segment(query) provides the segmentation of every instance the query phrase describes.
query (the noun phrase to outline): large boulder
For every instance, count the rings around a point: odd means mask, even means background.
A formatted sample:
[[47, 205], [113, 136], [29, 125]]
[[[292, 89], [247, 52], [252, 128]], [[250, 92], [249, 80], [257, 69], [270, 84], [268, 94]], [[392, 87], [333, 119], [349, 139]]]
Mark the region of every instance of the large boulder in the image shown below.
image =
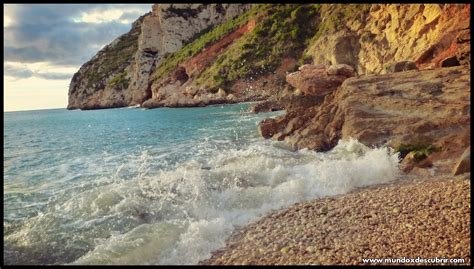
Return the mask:
[[303, 66], [296, 72], [291, 73], [286, 76], [286, 80], [289, 84], [298, 89], [306, 95], [317, 96], [325, 95], [333, 91], [344, 82], [347, 78], [354, 76], [354, 71], [352, 67], [344, 64], [340, 64], [327, 67], [322, 65], [312, 65], [308, 64]]

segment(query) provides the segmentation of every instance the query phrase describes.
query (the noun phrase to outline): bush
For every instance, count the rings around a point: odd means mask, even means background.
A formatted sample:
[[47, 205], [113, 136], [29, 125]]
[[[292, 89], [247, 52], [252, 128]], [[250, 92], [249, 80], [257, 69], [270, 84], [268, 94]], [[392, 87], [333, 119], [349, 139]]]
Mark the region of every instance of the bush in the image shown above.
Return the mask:
[[396, 148], [396, 152], [400, 152], [400, 158], [402, 159], [406, 157], [410, 152], [414, 152], [414, 157], [416, 161], [420, 161], [420, 160], [424, 159], [432, 153], [435, 152], [441, 151], [441, 148], [433, 145], [423, 144], [419, 144], [409, 145], [403, 144]]
[[117, 75], [111, 80], [109, 81], [109, 85], [119, 90], [127, 89], [129, 84], [129, 80], [127, 77], [127, 73], [125, 70]]

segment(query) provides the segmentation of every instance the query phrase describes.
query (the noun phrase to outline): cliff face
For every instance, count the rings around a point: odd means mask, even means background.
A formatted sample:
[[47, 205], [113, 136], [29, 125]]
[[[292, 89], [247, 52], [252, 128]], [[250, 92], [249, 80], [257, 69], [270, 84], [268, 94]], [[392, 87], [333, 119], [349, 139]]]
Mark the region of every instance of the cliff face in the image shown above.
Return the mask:
[[385, 73], [387, 68], [397, 69], [401, 61], [409, 61], [403, 67], [426, 69], [470, 63], [470, 4], [378, 4], [348, 5], [328, 4], [300, 5], [186, 4], [157, 4], [152, 6], [152, 12], [141, 17], [134, 23], [130, 32], [122, 36], [99, 52], [75, 74], [70, 84], [68, 108], [94, 109], [135, 105], [139, 104], [148, 108], [164, 106], [198, 106], [216, 103], [228, 103], [253, 100], [291, 98], [298, 95], [294, 87], [285, 81], [286, 73], [295, 71], [303, 63], [328, 64], [346, 64], [353, 67], [357, 75]]
[[175, 52], [201, 32], [211, 27], [224, 22], [246, 11], [250, 5], [242, 4], [154, 4], [151, 12], [141, 17], [133, 23], [132, 29], [101, 50], [74, 75], [69, 88], [69, 102], [68, 109], [89, 109], [119, 107], [140, 104], [151, 96], [149, 76], [156, 66], [165, 55]]
[[351, 65], [357, 69], [359, 74], [372, 73], [383, 73], [386, 67], [394, 63], [408, 60], [416, 62], [421, 68], [430, 68], [440, 66], [441, 60], [457, 55], [460, 61], [470, 61], [469, 47], [470, 33], [470, 5], [460, 4], [375, 4], [373, 5], [357, 5], [365, 7], [351, 9], [351, 5], [343, 7], [337, 5], [325, 6], [321, 9], [323, 19], [322, 26], [326, 26], [326, 30], [318, 40], [309, 46], [307, 53], [312, 57], [315, 63], [326, 64], [338, 64], [342, 63]]
[[134, 61], [134, 55], [138, 47], [138, 39], [141, 33], [141, 27], [144, 19], [148, 14], [141, 17], [133, 23], [132, 28], [129, 32], [116, 39], [97, 53], [93, 58], [82, 66], [77, 73], [74, 74], [69, 87], [69, 96], [68, 109], [86, 109], [120, 107], [127, 106], [132, 96], [128, 90], [130, 82], [130, 70]]

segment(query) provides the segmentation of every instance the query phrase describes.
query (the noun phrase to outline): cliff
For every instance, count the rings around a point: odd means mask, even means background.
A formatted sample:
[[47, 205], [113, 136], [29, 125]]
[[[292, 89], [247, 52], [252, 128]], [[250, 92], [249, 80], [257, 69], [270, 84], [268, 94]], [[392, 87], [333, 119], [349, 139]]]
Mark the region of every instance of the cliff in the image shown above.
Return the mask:
[[[300, 97], [282, 101], [286, 107], [286, 114], [274, 119], [266, 119], [259, 124], [259, 130], [263, 137], [286, 142], [295, 149], [307, 148], [319, 151], [326, 151], [334, 147], [339, 139], [355, 138], [367, 146], [387, 145], [400, 152], [402, 170], [408, 173], [456, 173], [471, 171], [466, 163], [469, 159], [470, 131], [470, 5], [370, 5], [357, 9], [346, 6], [331, 5], [321, 7], [322, 20], [318, 31], [305, 51], [305, 58], [316, 63], [301, 66], [299, 70], [286, 76], [286, 81], [296, 89], [293, 95]], [[308, 105], [302, 105], [300, 100], [314, 100]]]
[[393, 63], [408, 60], [413, 61], [421, 68], [439, 67], [442, 60], [457, 56], [461, 62], [469, 62], [470, 18], [470, 5], [456, 4], [403, 4], [397, 5], [387, 4], [361, 5], [324, 5], [321, 9], [323, 20], [319, 28], [319, 38], [308, 47], [307, 53], [315, 63], [326, 64], [335, 64], [342, 63], [351, 65], [356, 68], [359, 74], [374, 73], [383, 73], [386, 67]]
[[470, 63], [470, 4], [355, 4], [347, 5], [333, 4], [289, 5], [201, 4], [154, 4], [151, 12], [139, 18], [132, 26], [131, 30], [100, 51], [75, 74], [71, 82], [69, 92], [69, 109], [90, 109], [140, 105], [150, 108], [164, 106], [199, 106], [216, 103], [227, 103], [256, 100], [300, 99], [292, 86], [285, 81], [286, 73], [292, 72], [305, 63], [327, 64], [346, 64], [353, 67], [357, 75], [384, 73], [398, 63], [408, 61], [408, 65], [423, 69]]
[[74, 75], [69, 88], [69, 100], [68, 109], [90, 109], [120, 107], [140, 104], [151, 97], [149, 76], [163, 57], [178, 50], [185, 44], [193, 40], [196, 36], [214, 26], [224, 22], [246, 11], [250, 6], [243, 4], [154, 4], [151, 12], [144, 15], [134, 22], [130, 31], [115, 40], [100, 51]]

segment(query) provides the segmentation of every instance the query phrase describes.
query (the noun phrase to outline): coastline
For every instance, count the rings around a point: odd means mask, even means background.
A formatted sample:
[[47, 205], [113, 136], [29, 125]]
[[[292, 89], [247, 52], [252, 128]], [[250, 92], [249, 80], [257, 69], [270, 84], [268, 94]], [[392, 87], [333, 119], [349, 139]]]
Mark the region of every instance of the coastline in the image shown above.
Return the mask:
[[[380, 264], [390, 265], [411, 263], [364, 263], [362, 259], [369, 258], [462, 258], [464, 262], [455, 264], [470, 265], [470, 172], [456, 176], [440, 175], [432, 178], [420, 176], [408, 175], [392, 183], [366, 187], [341, 195], [321, 198], [296, 204], [269, 214], [233, 233], [226, 243], [225, 247], [212, 253], [212, 257], [199, 263], [205, 265], [223, 265], [268, 264], [281, 265], [286, 264], [343, 265]], [[412, 263], [417, 265], [431, 263]], [[454, 264], [452, 263], [435, 263], [439, 264]]]

